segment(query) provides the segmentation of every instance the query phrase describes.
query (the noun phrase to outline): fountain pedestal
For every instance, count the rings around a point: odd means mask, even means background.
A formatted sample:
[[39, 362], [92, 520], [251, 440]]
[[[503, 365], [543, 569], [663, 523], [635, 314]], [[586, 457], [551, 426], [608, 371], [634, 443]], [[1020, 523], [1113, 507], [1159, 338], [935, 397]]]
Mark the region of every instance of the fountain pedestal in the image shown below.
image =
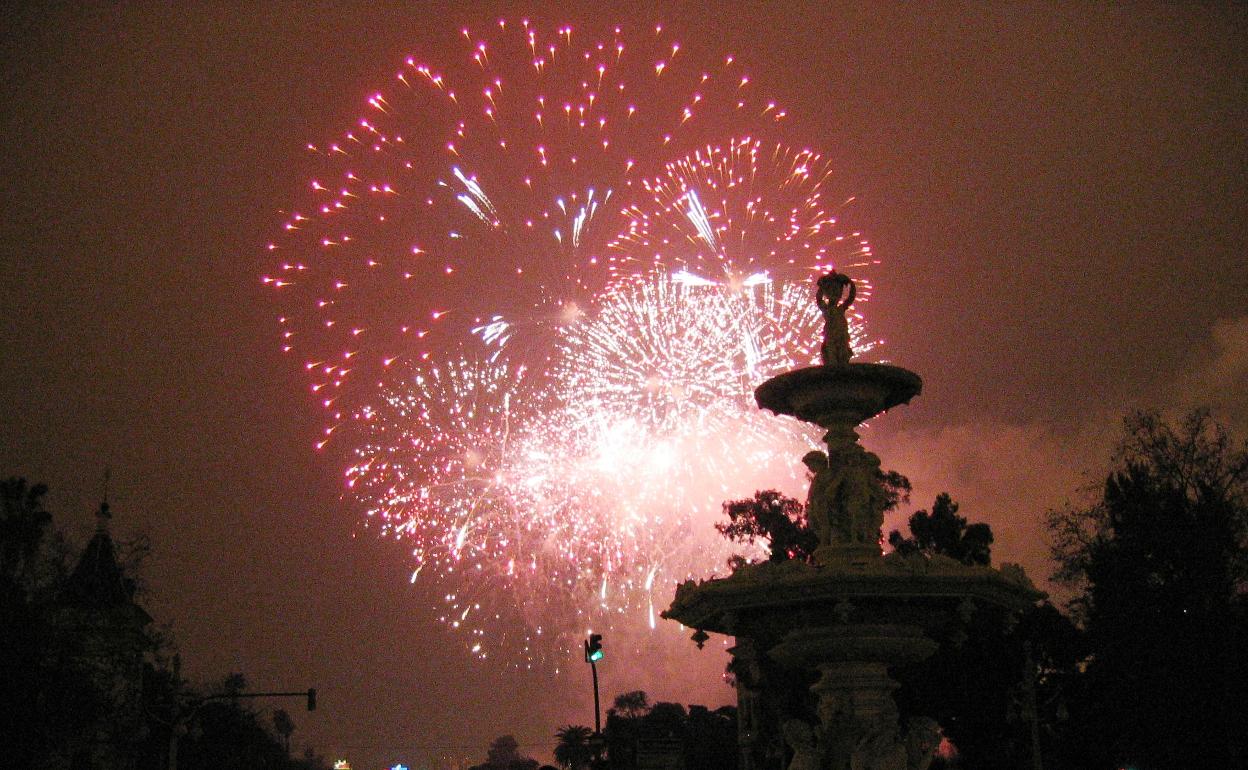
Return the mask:
[[859, 445], [855, 426], [920, 394], [922, 382], [916, 373], [892, 365], [851, 363], [846, 310], [854, 298], [854, 283], [834, 272], [819, 279], [816, 300], [825, 318], [822, 364], [774, 376], [754, 391], [760, 407], [824, 427], [826, 451], [813, 451], [801, 458], [813, 476], [805, 510], [820, 540], [811, 563], [796, 561], [744, 565], [728, 577], [678, 585], [674, 602], [662, 615], [697, 630], [693, 638], [701, 644], [708, 630], [737, 637], [730, 668], [737, 677], [742, 770], [925, 770], [939, 741], [939, 728], [930, 720], [913, 720], [901, 726], [892, 693], [896, 686], [888, 667], [925, 660], [938, 648], [937, 639], [957, 637], [975, 612], [1017, 612], [1030, 608], [1041, 595], [1017, 566], [968, 566], [944, 557], [883, 555], [880, 544], [883, 513], [889, 503], [877, 457]]

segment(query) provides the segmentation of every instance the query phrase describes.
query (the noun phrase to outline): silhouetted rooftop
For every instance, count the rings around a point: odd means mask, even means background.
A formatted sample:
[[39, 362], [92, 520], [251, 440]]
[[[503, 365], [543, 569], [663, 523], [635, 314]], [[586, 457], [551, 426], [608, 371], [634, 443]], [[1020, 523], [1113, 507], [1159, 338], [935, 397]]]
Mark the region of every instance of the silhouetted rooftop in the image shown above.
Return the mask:
[[99, 524], [95, 533], [84, 550], [66, 586], [66, 598], [69, 603], [98, 607], [113, 607], [130, 603], [134, 594], [134, 583], [127, 579], [117, 561], [116, 550], [106, 523], [111, 517], [107, 503], [102, 503], [97, 516]]

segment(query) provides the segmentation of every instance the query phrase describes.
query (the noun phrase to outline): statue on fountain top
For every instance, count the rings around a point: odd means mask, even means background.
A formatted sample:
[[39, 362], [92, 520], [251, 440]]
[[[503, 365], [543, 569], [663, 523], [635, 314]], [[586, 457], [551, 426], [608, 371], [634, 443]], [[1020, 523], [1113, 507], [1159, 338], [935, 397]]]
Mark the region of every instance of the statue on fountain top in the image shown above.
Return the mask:
[[824, 365], [845, 366], [849, 364], [852, 353], [849, 329], [846, 311], [853, 302], [856, 295], [856, 286], [848, 276], [833, 271], [820, 277], [817, 282], [816, 303], [824, 317], [824, 338], [821, 348], [821, 358]]

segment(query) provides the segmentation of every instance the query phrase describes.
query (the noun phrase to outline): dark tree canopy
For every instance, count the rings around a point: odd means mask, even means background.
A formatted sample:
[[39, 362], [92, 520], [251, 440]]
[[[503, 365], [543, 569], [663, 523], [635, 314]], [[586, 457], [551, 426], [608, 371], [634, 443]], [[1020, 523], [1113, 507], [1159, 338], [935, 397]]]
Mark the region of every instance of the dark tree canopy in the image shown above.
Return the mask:
[[965, 517], [957, 515], [959, 507], [947, 493], [939, 493], [930, 513], [921, 509], [909, 517], [910, 537], [906, 537], [898, 530], [893, 530], [887, 540], [897, 553], [904, 555], [917, 553], [929, 556], [936, 554], [944, 555], [968, 565], [988, 565], [991, 560], [991, 547], [993, 536], [989, 525], [982, 523], [968, 524]]
[[272, 716], [273, 729], [281, 738], [285, 752], [289, 754], [290, 748], [290, 739], [295, 730], [295, 725], [288, 712], [284, 709], [278, 708], [273, 711]]
[[10, 478], [0, 481], [0, 579], [6, 592], [16, 592], [28, 598], [40, 576], [39, 553], [45, 546], [52, 519], [44, 507], [43, 500], [48, 488], [43, 484], [29, 485], [24, 478]]
[[1173, 425], [1150, 411], [1130, 416], [1100, 498], [1091, 505], [1050, 512], [1049, 523], [1058, 570], [1055, 577], [1077, 590], [1072, 606], [1085, 625], [1091, 652], [1072, 723], [1084, 728], [1078, 744], [1093, 767], [1113, 767], [1125, 762], [1145, 767], [1243, 767], [1248, 760], [1248, 724], [1239, 705], [1248, 697], [1248, 592], [1248, 446], [1238, 444], [1205, 412], [1197, 411]]
[[[1047, 649], [1046, 634], [1053, 630], [1042, 622], [1052, 617], [1040, 609], [1024, 615], [1024, 622], [1012, 629], [1006, 613], [981, 607], [961, 633], [939, 639], [941, 646], [930, 659], [897, 669], [896, 674], [902, 686], [896, 696], [903, 715], [935, 717], [961, 757], [957, 766], [993, 770], [1024, 766], [1030, 749], [1027, 730], [1009, 715], [1019, 712], [1019, 689], [1026, 672], [1024, 645], [1030, 642]], [[968, 524], [948, 492], [937, 495], [930, 513], [922, 509], [909, 516], [909, 537], [894, 529], [887, 541], [901, 555], [943, 556], [968, 565], [990, 565], [993, 537], [990, 526], [984, 523]]]
[[159, 640], [145, 612], [130, 600], [132, 584], [108, 534], [100, 529], [83, 550], [75, 554], [43, 505], [47, 487], [14, 477], [0, 483], [0, 651], [0, 735], [5, 736], [6, 758], [17, 766], [54, 766], [58, 764], [134, 762], [145, 727], [140, 704], [143, 665], [156, 652]]
[[639, 690], [622, 693], [616, 696], [613, 703], [613, 710], [626, 718], [637, 718], [647, 713], [650, 707], [647, 694], [643, 691]]
[[691, 705], [687, 708], [679, 703], [661, 702], [651, 705], [643, 690], [621, 694], [615, 700], [615, 708], [610, 709], [604, 733], [607, 749], [608, 766], [616, 770], [632, 770], [640, 766], [666, 766], [666, 762], [679, 761], [686, 770], [733, 770], [739, 761], [737, 746], [737, 716], [735, 707], [723, 707], [713, 711], [703, 706]]
[[492, 741], [488, 749], [486, 762], [475, 766], [469, 770], [537, 770], [539, 763], [535, 760], [521, 754], [518, 741], [511, 735], [503, 735]]
[[[16, 767], [128, 767], [137, 770], [167, 770], [172, 729], [176, 723], [186, 730], [179, 742], [179, 770], [230, 770], [259, 767], [275, 770], [310, 770], [325, 766], [313, 753], [303, 760], [290, 760], [286, 748], [259, 713], [229, 701], [213, 701], [192, 709], [199, 694], [179, 676], [171, 643], [136, 602], [137, 573], [148, 548], [145, 539], [115, 545], [107, 526], [108, 508], [100, 506], [101, 525], [84, 548], [73, 548], [42, 504], [47, 487], [15, 478], [0, 481], [0, 664], [0, 738], [8, 765]], [[237, 692], [246, 686], [240, 674], [226, 682]], [[293, 721], [274, 719], [276, 729], [293, 731]]]
[[752, 498], [725, 502], [722, 508], [729, 522], [715, 524], [716, 530], [732, 541], [752, 544], [762, 539], [769, 544], [769, 560], [775, 562], [797, 559], [809, 562], [819, 541], [807, 519], [804, 506], [800, 501], [785, 496], [775, 490], [757, 491]]

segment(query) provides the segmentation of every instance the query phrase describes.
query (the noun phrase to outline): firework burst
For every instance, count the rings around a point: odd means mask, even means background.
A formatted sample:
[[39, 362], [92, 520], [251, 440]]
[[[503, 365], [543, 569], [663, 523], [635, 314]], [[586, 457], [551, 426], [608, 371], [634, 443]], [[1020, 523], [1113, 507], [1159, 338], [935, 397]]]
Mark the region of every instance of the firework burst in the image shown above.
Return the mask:
[[836, 169], [820, 155], [808, 149], [798, 150], [746, 136], [718, 145], [708, 145], [665, 165], [662, 174], [642, 181], [645, 194], [625, 208], [626, 231], [611, 243], [613, 271], [625, 276], [657, 267], [694, 283], [724, 283], [738, 289], [771, 279], [802, 281], [833, 268], [856, 275], [863, 300], [870, 297], [869, 268], [877, 262], [863, 233], [844, 228], [839, 221], [840, 211], [854, 201], [828, 202], [826, 184]]
[[810, 300], [807, 286], [761, 282], [744, 289], [720, 285], [699, 285], [652, 275], [613, 287], [590, 312], [559, 330], [548, 369], [536, 373], [508, 365], [505, 355], [464, 355], [381, 391], [377, 404], [360, 410], [352, 434], [365, 432], [348, 475], [353, 492], [386, 531], [411, 538], [417, 570], [455, 579], [443, 620], [470, 635], [472, 651], [484, 657], [486, 638], [524, 650], [523, 663], [569, 648], [583, 628], [654, 627], [657, 609], [673, 582], [723, 567], [731, 549], [711, 528], [723, 499], [746, 496], [759, 487], [798, 488], [802, 473], [794, 460], [815, 438], [799, 423], [778, 423], [752, 406], [751, 385], [792, 366], [812, 363], [821, 319]]
[[[524, 21], [461, 34], [465, 57], [443, 68], [408, 58], [387, 90], [369, 96], [367, 114], [338, 139], [308, 146], [314, 170], [302, 205], [269, 248], [279, 262], [265, 280], [283, 299], [282, 347], [300, 360], [327, 418], [322, 447], [343, 460], [347, 496], [379, 531], [411, 543], [412, 579], [444, 590], [442, 619], [481, 657], [504, 645], [521, 666], [567, 650], [586, 629], [649, 629], [673, 582], [722, 568], [730, 551], [712, 529], [721, 501], [765, 488], [798, 489], [801, 468], [794, 460], [813, 440], [803, 429], [758, 414], [750, 394], [759, 381], [787, 368], [814, 363], [821, 321], [810, 297], [809, 275], [831, 267], [852, 272], [869, 295], [864, 269], [876, 262], [864, 237], [839, 223], [841, 204], [825, 202], [832, 167], [817, 154], [761, 139], [785, 113], [757, 93], [733, 56], [696, 57], [659, 28], [589, 37], [565, 27], [545, 32]], [[851, 329], [859, 352], [873, 345], [856, 317]], [[711, 141], [728, 125], [738, 137], [722, 145]]]
[[331, 140], [307, 145], [312, 171], [299, 206], [287, 215], [280, 237], [268, 245], [277, 262], [263, 282], [282, 291], [287, 312], [282, 321], [283, 348], [304, 359], [314, 392], [326, 411], [328, 435], [391, 367], [432, 357], [457, 343], [460, 333], [501, 310], [525, 316], [546, 297], [559, 308], [574, 294], [586, 299], [599, 289], [607, 268], [606, 243], [621, 231], [622, 210], [638, 180], [655, 171], [659, 156], [703, 140], [724, 125], [769, 126], [785, 116], [774, 103], [756, 95], [748, 75], [732, 57], [695, 57], [659, 25], [627, 36], [618, 26], [597, 37], [565, 27], [547, 31], [527, 22], [503, 22], [485, 31], [461, 30], [464, 57], [443, 67], [408, 57], [388, 88], [369, 95], [366, 112], [352, 129]]

